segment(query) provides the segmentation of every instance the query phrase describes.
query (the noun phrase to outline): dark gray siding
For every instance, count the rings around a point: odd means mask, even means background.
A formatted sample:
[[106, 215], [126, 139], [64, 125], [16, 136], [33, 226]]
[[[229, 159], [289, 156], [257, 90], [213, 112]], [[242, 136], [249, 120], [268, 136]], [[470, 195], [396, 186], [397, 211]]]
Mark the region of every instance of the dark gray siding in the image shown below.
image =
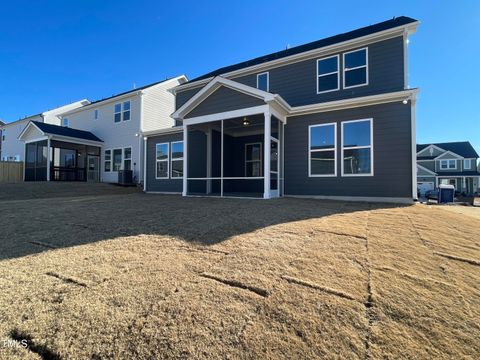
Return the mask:
[[199, 91], [203, 88], [201, 87], [200, 87], [192, 89], [178, 92], [177, 93], [175, 97], [176, 101], [176, 109], [180, 108], [183, 105], [192, 97]]
[[433, 160], [431, 161], [419, 161], [418, 164], [432, 171], [435, 171], [435, 161]]
[[182, 193], [183, 185], [182, 179], [156, 179], [156, 143], [162, 143], [183, 140], [183, 132], [158, 136], [148, 138], [147, 143], [147, 163], [146, 172], [147, 170], [146, 179], [146, 190], [154, 192], [175, 192]]
[[[411, 135], [411, 104], [391, 103], [366, 107], [292, 117], [289, 117], [285, 129], [285, 195], [292, 195], [356, 196], [365, 197], [389, 197], [412, 198], [412, 152]], [[374, 166], [374, 176], [364, 177], [342, 177], [340, 167], [341, 121], [362, 119], [373, 117]], [[308, 177], [308, 125], [337, 122], [337, 177], [326, 178]]]
[[[342, 53], [340, 53], [340, 76], [341, 90], [322, 94], [316, 94], [316, 58], [275, 68], [269, 70], [270, 92], [279, 94], [292, 106], [298, 106], [347, 98], [371, 95], [387, 92], [404, 90], [403, 37], [398, 37], [368, 45], [369, 71], [369, 85], [350, 89], [342, 90]], [[177, 109], [202, 88], [198, 88], [184, 91], [177, 93]], [[256, 88], [256, 73], [244, 76], [231, 79]]]
[[256, 98], [222, 86], [191, 111], [185, 118], [189, 118], [204, 115], [229, 111], [245, 108], [257, 106], [266, 104], [263, 100]]

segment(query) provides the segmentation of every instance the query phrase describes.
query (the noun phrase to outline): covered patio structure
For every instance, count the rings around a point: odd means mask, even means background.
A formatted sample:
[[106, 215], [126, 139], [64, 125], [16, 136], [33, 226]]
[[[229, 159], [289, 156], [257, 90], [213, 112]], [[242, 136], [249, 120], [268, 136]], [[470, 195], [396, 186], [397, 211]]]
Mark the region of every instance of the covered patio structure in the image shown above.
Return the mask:
[[174, 113], [174, 118], [183, 123], [184, 156], [183, 160], [183, 196], [202, 196], [271, 198], [283, 196], [284, 179], [283, 170], [284, 158], [283, 154], [284, 132], [288, 104], [279, 96], [222, 78], [218, 76], [208, 84]]
[[89, 181], [96, 182], [100, 181], [100, 159], [102, 140], [90, 132], [40, 122], [32, 121], [23, 130], [19, 137], [25, 144], [24, 181]]

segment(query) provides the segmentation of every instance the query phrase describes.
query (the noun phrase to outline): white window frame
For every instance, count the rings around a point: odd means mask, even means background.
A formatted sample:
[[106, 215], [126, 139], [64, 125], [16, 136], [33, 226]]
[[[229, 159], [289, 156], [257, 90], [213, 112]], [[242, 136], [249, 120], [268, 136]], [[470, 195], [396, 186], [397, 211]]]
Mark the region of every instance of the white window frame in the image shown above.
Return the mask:
[[[111, 172], [118, 172], [119, 170], [123, 170], [124, 150], [123, 148], [113, 148], [111, 154]], [[116, 150], [120, 150], [121, 154], [121, 158], [120, 167], [118, 170], [114, 170], [115, 163], [114, 158], [114, 153]]]
[[176, 158], [174, 159], [172, 155], [173, 155], [172, 151], [173, 147], [173, 144], [182, 143], [184, 146], [184, 142], [183, 140], [181, 141], [176, 141], [170, 142], [170, 166], [170, 172], [169, 172], [171, 180], [172, 179], [183, 179], [184, 175], [183, 173], [181, 177], [174, 177], [173, 174], [173, 162], [178, 161], [184, 161], [184, 148], [183, 146], [182, 157], [180, 158]]
[[[109, 173], [113, 171], [112, 164], [112, 159], [113, 153], [112, 149], [105, 149], [104, 152], [104, 172], [109, 172]], [[110, 152], [110, 160], [106, 160], [106, 152]], [[105, 165], [107, 162], [110, 163], [110, 170], [106, 170], [106, 166]]]
[[[117, 103], [113, 105], [114, 107], [114, 123], [117, 124], [121, 123], [122, 121], [122, 116], [123, 118], [122, 111], [123, 107], [122, 109], [123, 104], [120, 102], [121, 103]], [[117, 123], [115, 120], [115, 116], [116, 114], [120, 114], [120, 119]], [[120, 105], [120, 111], [116, 111], [115, 109], [117, 105]]]
[[98, 120], [99, 116], [99, 111], [98, 109], [94, 109], [93, 114], [94, 114], [93, 118], [95, 119], [93, 120]]
[[[343, 53], [342, 56], [343, 63], [342, 64], [343, 85], [343, 89], [347, 89], [370, 85], [369, 84], [369, 64], [368, 47], [364, 47], [347, 52]], [[354, 70], [361, 69], [362, 68], [366, 68], [366, 82], [362, 84], [353, 85], [347, 87], [345, 84], [346, 75], [345, 77], [346, 72]], [[345, 66], [346, 65], [345, 60], [346, 55], [356, 52], [361, 51], [364, 50], [366, 51], [365, 57], [366, 55], [366, 64], [361, 66], [359, 66], [352, 68], [347, 69]]]
[[[261, 177], [263, 176], [263, 146], [262, 142], [253, 142], [251, 143], [246, 143], [244, 146], [244, 152], [245, 152], [244, 157], [245, 163], [244, 161], [245, 172], [244, 170], [245, 176], [246, 178], [250, 178]], [[247, 160], [247, 147], [252, 145], [260, 145], [260, 159], [258, 160]], [[247, 163], [252, 163], [254, 162], [260, 162], [260, 175], [258, 176], [248, 176], [247, 173]]]
[[[344, 177], [373, 176], [374, 176], [374, 149], [373, 126], [373, 118], [364, 118], [366, 119], [350, 120], [341, 122], [341, 176]], [[370, 158], [371, 160], [370, 173], [358, 174], [344, 174], [344, 150], [364, 149], [365, 148], [370, 148]], [[366, 146], [344, 147], [344, 124], [352, 123], [357, 122], [364, 122], [369, 120], [370, 124], [370, 146]]]
[[[158, 179], [169, 179], [170, 177], [170, 168], [169, 164], [170, 160], [170, 143], [168, 142], [165, 142], [161, 143], [156, 143], [155, 146], [155, 178]], [[157, 157], [157, 147], [161, 145], [166, 145], [167, 147], [167, 159], [162, 160], [158, 160]], [[167, 164], [167, 169], [166, 174], [168, 174], [164, 177], [158, 177], [157, 166], [158, 161], [159, 162], [166, 162]]]
[[[125, 162], [126, 160], [130, 160], [131, 164], [130, 165], [131, 170], [133, 171], [133, 163], [132, 158], [133, 160], [132, 153], [132, 148], [131, 146], [127, 146], [122, 149], [122, 162], [121, 169], [124, 170], [125, 170]], [[126, 158], [125, 155], [125, 151], [126, 149], [130, 149], [130, 158]]]
[[[337, 125], [336, 121], [331, 123], [319, 124], [310, 125], [308, 129], [308, 177], [337, 177]], [[334, 174], [311, 174], [311, 152], [320, 152], [331, 151], [334, 151]], [[334, 125], [334, 147], [326, 149], [319, 149], [311, 150], [311, 129], [317, 127], [330, 126]]]
[[[121, 119], [122, 117], [122, 122], [129, 121], [131, 120], [131, 101], [129, 100], [127, 100], [122, 102], [122, 114]], [[128, 111], [130, 115], [129, 114], [129, 119], [125, 120], [125, 119], [124, 115], [126, 111]], [[129, 103], [129, 109], [127, 110], [125, 110], [125, 104], [128, 103]]]
[[[440, 170], [457, 170], [457, 163], [456, 159], [440, 159]], [[452, 161], [453, 161], [455, 166], [453, 168], [449, 166], [449, 162]], [[446, 162], [447, 166], [445, 167], [444, 168], [442, 164], [445, 162]]]
[[[463, 166], [464, 170], [472, 170], [472, 159], [464, 159], [463, 162]], [[468, 162], [469, 166], [467, 167], [466, 165]]]
[[256, 78], [257, 82], [256, 80], [256, 86], [258, 90], [259, 88], [259, 77], [263, 75], [266, 75], [267, 79], [267, 88], [266, 90], [262, 90], [262, 91], [266, 91], [269, 92], [269, 72], [265, 72], [257, 74]]
[[69, 125], [69, 120], [66, 116], [65, 118], [62, 118], [62, 127], [68, 127]]
[[[316, 65], [316, 84], [317, 94], [321, 94], [340, 90], [340, 57], [337, 53], [337, 55], [330, 56], [318, 59], [317, 58]], [[324, 77], [333, 74], [337, 74], [337, 87], [338, 88], [321, 91], [319, 91], [319, 79], [320, 77]], [[319, 74], [319, 62], [330, 59], [331, 58], [337, 58], [337, 71], [324, 74]]]

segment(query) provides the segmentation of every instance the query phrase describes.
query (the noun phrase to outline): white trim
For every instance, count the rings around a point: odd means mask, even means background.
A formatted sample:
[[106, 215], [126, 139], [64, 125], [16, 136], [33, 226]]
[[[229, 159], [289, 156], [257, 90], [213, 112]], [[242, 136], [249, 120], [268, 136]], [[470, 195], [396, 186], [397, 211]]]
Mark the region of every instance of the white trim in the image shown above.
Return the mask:
[[238, 117], [249, 116], [257, 114], [263, 113], [269, 109], [268, 104], [259, 106], [230, 111], [226, 112], [207, 115], [184, 119], [183, 122], [186, 125], [192, 125], [209, 122], [217, 121], [225, 119], [225, 120]]
[[271, 114], [268, 110], [264, 114], [264, 162], [264, 174], [263, 172], [264, 180], [264, 193], [263, 198], [268, 200], [271, 196], [270, 189], [270, 161], [271, 155], [270, 151], [271, 127]]
[[264, 179], [263, 175], [258, 177], [208, 177], [190, 178], [186, 179], [189, 180], [225, 180], [223, 179], [230, 180], [255, 180]]
[[[343, 85], [343, 89], [348, 89], [365, 86], [369, 85], [369, 62], [368, 47], [363, 47], [365, 48], [361, 48], [354, 50], [342, 53], [342, 69]], [[365, 68], [366, 70], [366, 82], [364, 83], [350, 86], [346, 86], [345, 83], [346, 76], [346, 72], [361, 69], [362, 69]], [[349, 54], [361, 51], [365, 49], [366, 63], [367, 64], [351, 68], [346, 68], [345, 56]]]
[[411, 154], [412, 164], [412, 197], [414, 200], [418, 200], [417, 181], [417, 166], [422, 166], [416, 163], [416, 159], [417, 155], [416, 154], [416, 97], [414, 94], [411, 98], [411, 105], [410, 103], [411, 109], [411, 148], [412, 156]]
[[[182, 175], [181, 177], [174, 177], [173, 174], [173, 162], [178, 161], [182, 161], [182, 165], [183, 165], [184, 157], [184, 150], [183, 145], [184, 147], [184, 141], [182, 140], [178, 140], [180, 141], [174, 141], [170, 142], [170, 178], [173, 180], [177, 180], [183, 179], [183, 174]], [[180, 158], [173, 158], [173, 144], [177, 144], [178, 143], [182, 143], [182, 157]], [[183, 173], [183, 169], [182, 172]]]
[[[162, 179], [169, 179], [170, 177], [170, 169], [169, 163], [170, 161], [170, 143], [168, 142], [164, 142], [162, 143], [156, 143], [155, 146], [155, 177], [157, 180]], [[159, 145], [166, 145], [167, 147], [167, 159], [158, 160], [157, 157], [157, 149]], [[157, 165], [158, 162], [166, 162], [167, 166], [166, 177], [160, 177], [158, 176]]]
[[183, 132], [183, 126], [177, 126], [170, 128], [146, 131], [141, 134], [143, 135], [145, 139], [151, 137], [155, 136], [168, 134], [179, 133]]
[[[434, 176], [438, 175], [433, 171], [429, 170], [429, 169], [419, 164], [416, 164], [416, 166], [420, 168], [422, 170], [427, 172], [428, 173], [432, 174]], [[418, 176], [421, 177], [427, 177], [423, 175], [420, 175], [422, 176]]]
[[50, 153], [51, 145], [51, 141], [50, 137], [48, 137], [47, 142], [47, 177], [47, 181], [50, 181], [51, 165], [51, 157]]
[[24, 141], [24, 144], [27, 144], [36, 142], [41, 141], [48, 140], [48, 136], [44, 135], [46, 136], [38, 137], [40, 138], [35, 138], [30, 140]]
[[[245, 177], [250, 178], [252, 178], [247, 176], [247, 163], [251, 163], [260, 162], [260, 171], [264, 170], [262, 168], [263, 163], [262, 162], [262, 148], [263, 150], [262, 143], [260, 142], [254, 142], [252, 143], [246, 143], [244, 146], [244, 162], [245, 172], [244, 170]], [[247, 146], [251, 145], [260, 145], [260, 159], [258, 160], [247, 160]]]
[[[310, 125], [308, 127], [308, 177], [337, 177], [337, 122], [332, 122], [334, 123], [329, 123]], [[311, 129], [315, 127], [334, 126], [334, 148], [311, 150]], [[334, 152], [334, 174], [313, 174], [312, 176], [311, 169], [311, 153], [314, 152], [327, 152], [325, 151]]]
[[[109, 173], [113, 172], [112, 159], [113, 153], [112, 149], [104, 149], [104, 153], [103, 166], [103, 172], [108, 173]], [[107, 172], [105, 164], [108, 163], [106, 162], [110, 163], [110, 170], [108, 170]], [[107, 160], [106, 158], [106, 154], [109, 150], [110, 154], [110, 160]]]
[[148, 138], [146, 137], [144, 137], [144, 148], [143, 167], [143, 174], [144, 172], [143, 179], [143, 191], [146, 192], [147, 190], [147, 152]]
[[161, 195], [182, 195], [182, 192], [170, 192], [154, 191], [143, 191], [147, 194], [149, 194], [156, 195], [154, 194]]
[[[417, 152], [416, 154], [419, 155], [428, 149], [432, 148], [437, 150], [443, 153], [447, 151], [446, 150], [439, 147], [433, 144], [431, 144], [427, 146], [423, 149]], [[433, 160], [432, 158], [431, 160]]]
[[292, 107], [288, 116], [294, 116], [303, 115], [311, 113], [323, 112], [354, 108], [393, 102], [397, 101], [401, 102], [407, 98], [419, 92], [419, 89], [410, 89], [396, 92], [352, 98], [314, 104], [295, 107]]
[[[341, 176], [344, 177], [370, 176], [374, 176], [374, 152], [373, 129], [373, 118], [364, 118], [366, 119], [350, 120], [341, 122]], [[365, 149], [370, 147], [370, 158], [371, 162], [370, 167], [370, 173], [352, 174], [344, 174], [344, 151], [347, 150], [361, 149]], [[360, 122], [370, 121], [370, 146], [359, 146], [351, 147], [344, 148], [344, 137], [345, 133], [344, 128], [344, 124], [349, 123]]]
[[222, 198], [223, 196], [223, 188], [224, 166], [224, 121], [222, 118], [221, 123], [221, 175], [222, 179], [220, 182], [221, 191], [220, 194]]
[[222, 86], [226, 87], [244, 94], [261, 99], [267, 103], [275, 103], [284, 109], [285, 113], [288, 113], [290, 106], [280, 95], [274, 94], [243, 84], [217, 76], [192, 97], [171, 115], [172, 119], [181, 120], [197, 106], [206, 99], [214, 92]]
[[[316, 64], [316, 84], [317, 94], [321, 94], [340, 90], [340, 58], [339, 54], [331, 56], [330, 56], [317, 59]], [[337, 74], [337, 87], [334, 89], [319, 91], [319, 79], [320, 77], [324, 77], [333, 74]], [[322, 61], [327, 60], [332, 58], [336, 58], [337, 60], [337, 70], [334, 72], [332, 72], [324, 74], [319, 75], [319, 62]]]
[[[406, 31], [410, 34], [415, 33], [417, 27], [420, 23], [418, 20], [409, 24], [403, 25], [346, 41], [319, 48], [286, 57], [247, 67], [222, 74], [222, 76], [228, 78], [258, 72], [264, 69], [270, 69], [297, 62], [304, 61], [309, 59], [328, 55], [336, 52], [340, 52], [352, 47], [358, 47], [400, 36]], [[175, 88], [174, 91], [178, 92], [198, 87], [210, 81], [212, 77], [200, 80], [181, 85]]]
[[188, 151], [188, 130], [187, 125], [184, 124], [183, 129], [184, 152], [183, 175], [183, 183], [182, 196], [187, 196], [187, 188], [188, 186], [187, 179], [188, 173], [187, 175]]
[[410, 198], [388, 197], [371, 197], [349, 196], [334, 196], [312, 195], [290, 195], [286, 194], [285, 197], [298, 198], [312, 199], [329, 200], [345, 201], [356, 202], [372, 202], [389, 203], [393, 203], [412, 204], [413, 200]]
[[262, 75], [267, 75], [266, 80], [267, 78], [267, 89], [262, 91], [266, 91], [269, 92], [269, 72], [267, 71], [265, 72], [264, 72], [257, 74], [256, 79], [256, 86], [258, 90], [259, 88], [259, 77]]
[[[130, 160], [130, 169], [133, 173], [133, 156], [132, 147], [131, 145], [122, 148], [122, 161], [121, 170], [126, 170], [125, 167], [125, 160]], [[130, 158], [128, 159], [125, 158], [125, 151], [126, 149], [130, 149]]]
[[[445, 156], [447, 154], [448, 154], [454, 157], [454, 159], [456, 159], [461, 160], [465, 158], [449, 150], [441, 154], [434, 158], [434, 160], [444, 160], [444, 159], [440, 159], [440, 157]], [[450, 158], [445, 158], [445, 159], [449, 159]]]
[[[448, 159], [442, 159], [438, 160], [440, 164], [440, 170], [457, 170], [457, 159], [450, 159], [446, 158]], [[449, 166], [449, 163], [453, 160], [455, 167], [453, 167], [453, 168]], [[443, 167], [442, 164], [442, 162], [447, 162], [447, 167]]]

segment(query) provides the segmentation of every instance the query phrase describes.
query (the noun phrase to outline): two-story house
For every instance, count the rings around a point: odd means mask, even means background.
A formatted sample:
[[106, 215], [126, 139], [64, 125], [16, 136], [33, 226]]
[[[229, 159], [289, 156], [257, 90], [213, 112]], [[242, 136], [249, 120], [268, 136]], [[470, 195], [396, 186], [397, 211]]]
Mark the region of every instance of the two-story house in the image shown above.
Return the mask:
[[169, 115], [174, 111], [174, 96], [169, 90], [187, 81], [184, 75], [157, 82], [97, 101], [90, 102], [84, 106], [60, 112], [58, 125], [46, 125], [31, 121], [19, 137], [26, 145], [27, 158], [25, 164], [25, 181], [97, 181], [117, 183], [119, 170], [133, 170], [133, 182], [141, 183], [143, 175], [143, 132], [173, 127], [174, 121]]
[[25, 127], [30, 121], [35, 121], [50, 124], [59, 125], [60, 121], [59, 114], [66, 111], [79, 108], [90, 103], [86, 98], [75, 102], [34, 115], [1, 125], [0, 128], [2, 135], [0, 139], [2, 151], [0, 155], [0, 160], [7, 161], [23, 161], [24, 159], [25, 144], [18, 138]]
[[304, 196], [336, 199], [411, 202], [417, 195], [415, 169], [415, 107], [417, 90], [408, 87], [408, 36], [416, 31], [419, 21], [406, 17], [399, 17], [387, 21], [215, 70], [175, 87], [176, 106], [173, 114], [177, 127], [160, 131], [146, 132], [146, 167], [144, 187], [146, 192], [176, 192], [188, 196], [231, 196], [269, 198], [283, 196]]
[[417, 145], [417, 174], [418, 190], [421, 195], [424, 195], [426, 191], [435, 189], [441, 184], [447, 184], [454, 185], [456, 190], [467, 195], [472, 195], [479, 192], [480, 184], [480, 174], [478, 162], [479, 155], [470, 143], [466, 142], [455, 142], [428, 144], [421, 144]]

